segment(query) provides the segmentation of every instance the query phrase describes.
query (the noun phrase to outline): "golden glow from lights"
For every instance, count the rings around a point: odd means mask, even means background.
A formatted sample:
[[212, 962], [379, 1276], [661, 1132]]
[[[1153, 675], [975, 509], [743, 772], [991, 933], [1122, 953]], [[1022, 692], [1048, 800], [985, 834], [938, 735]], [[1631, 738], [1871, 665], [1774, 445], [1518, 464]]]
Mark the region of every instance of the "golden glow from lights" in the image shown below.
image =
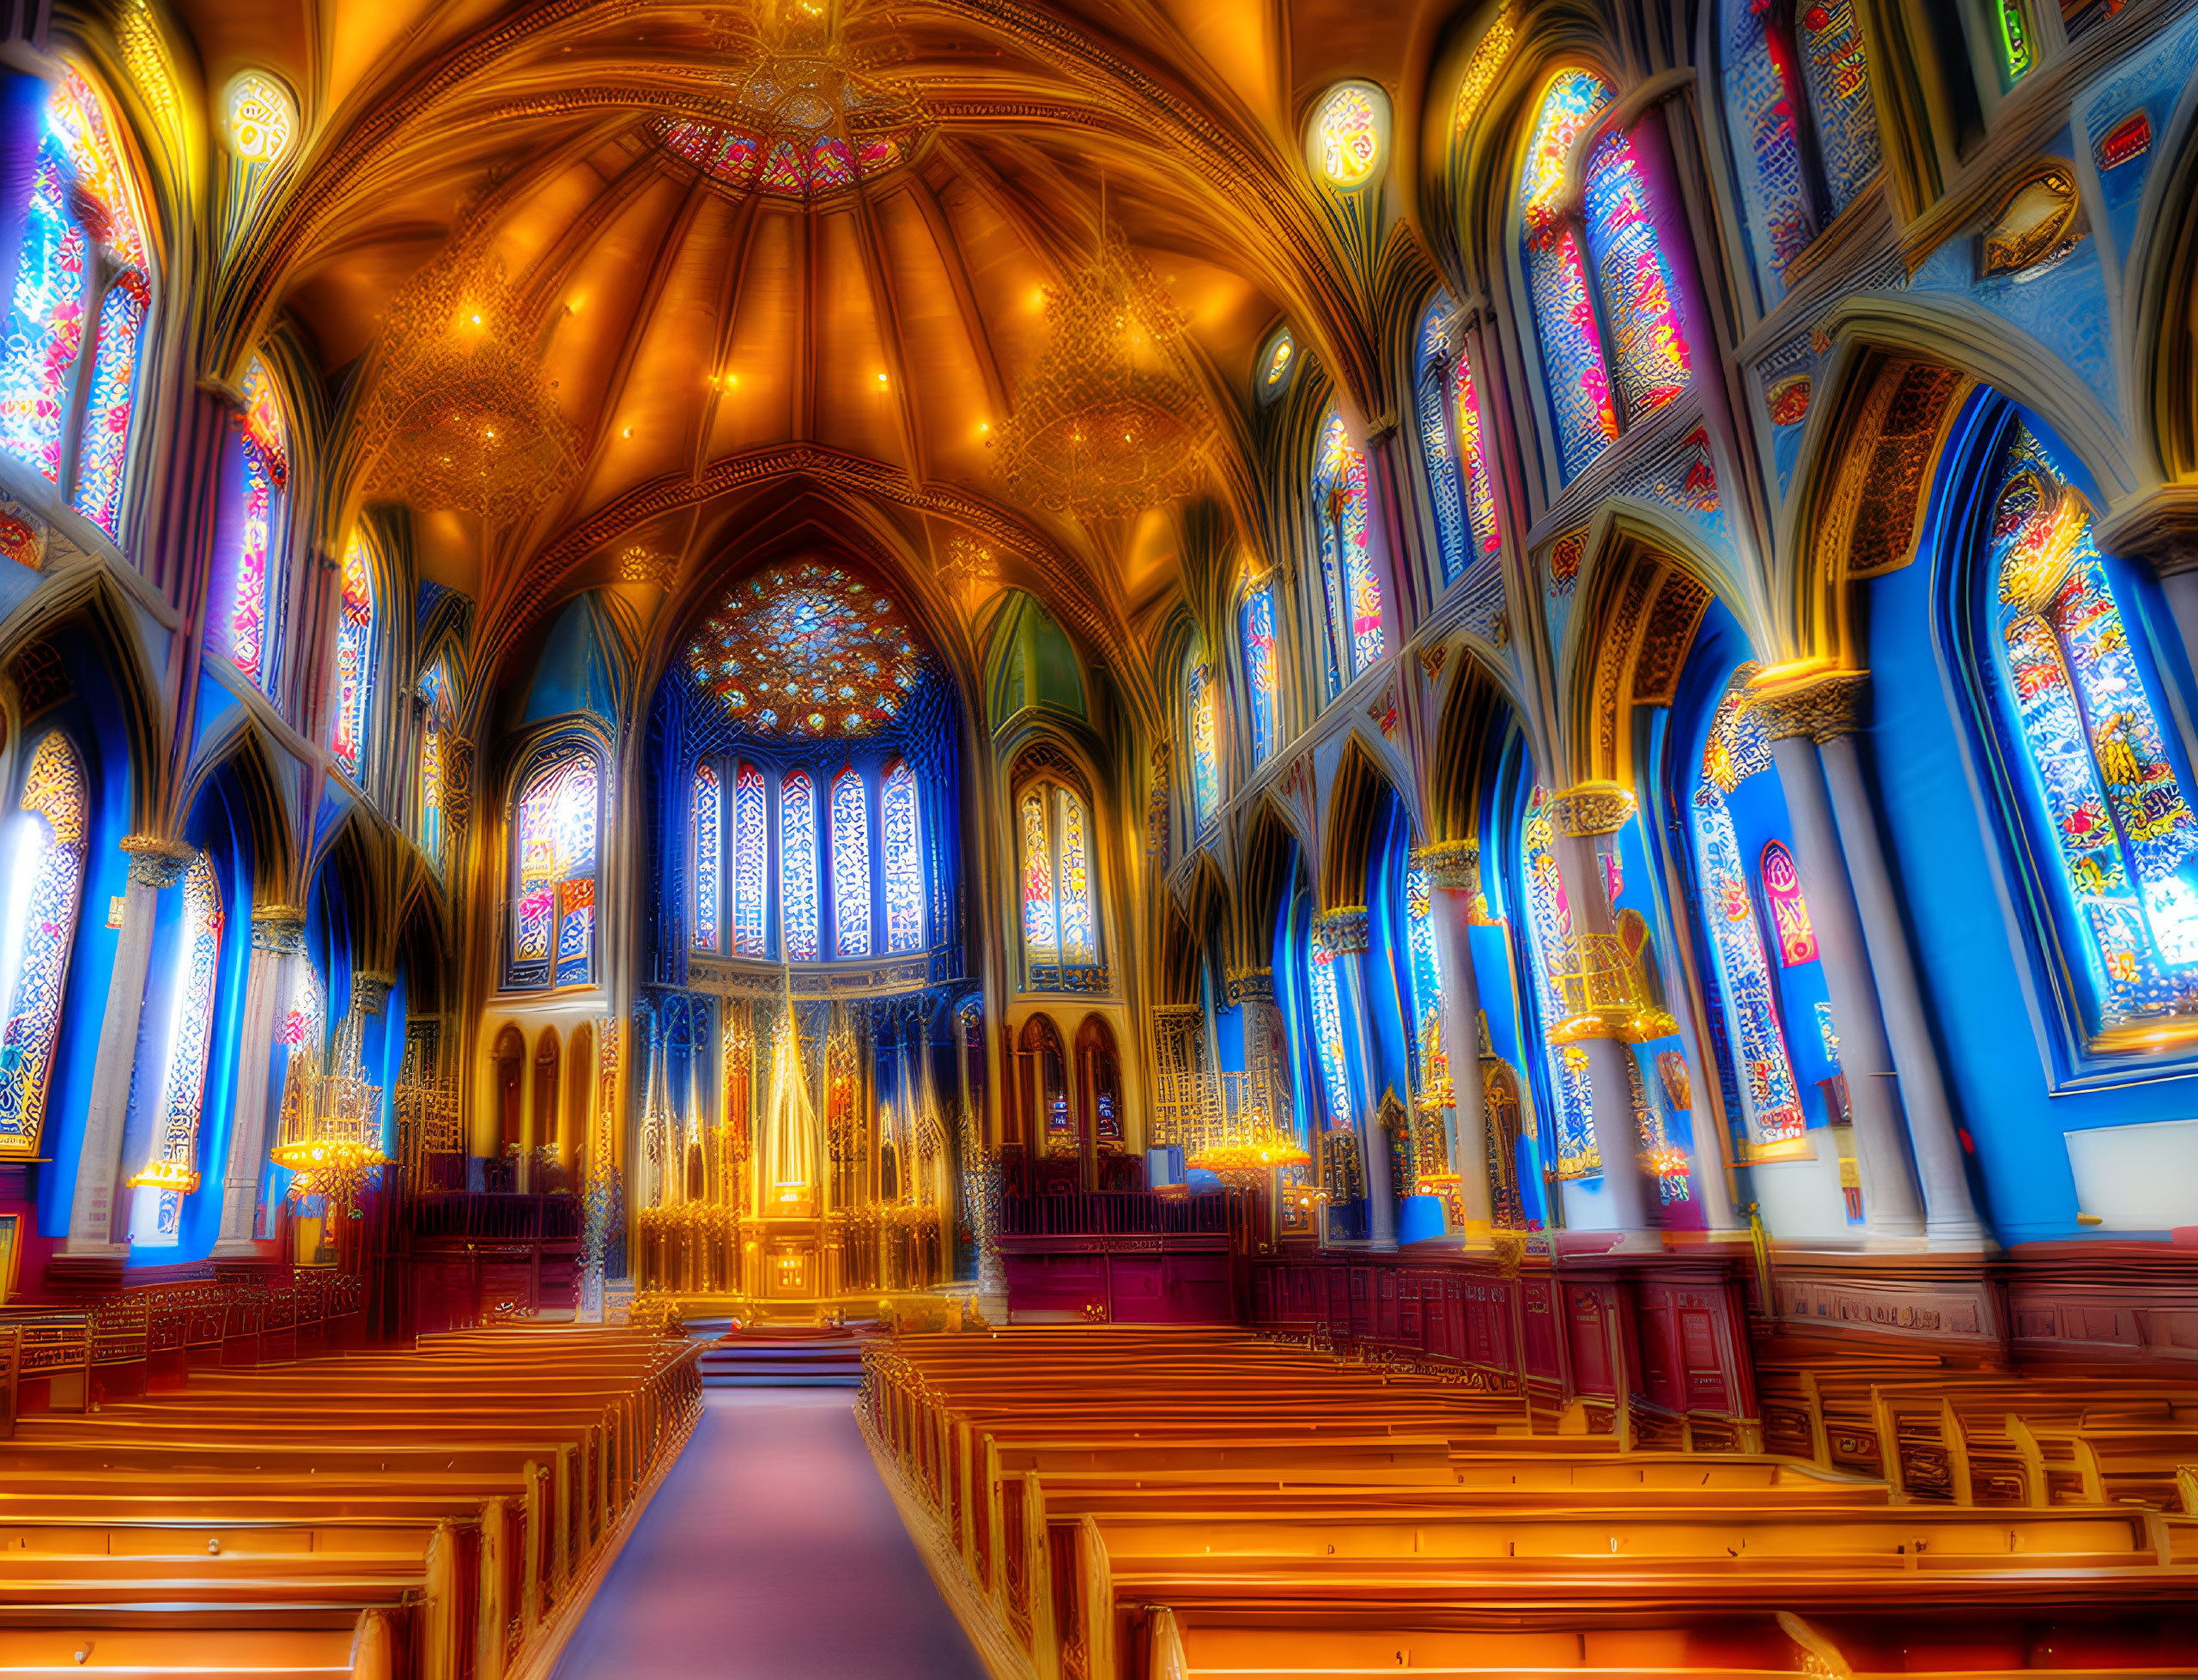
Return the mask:
[[231, 151], [242, 163], [275, 166], [288, 155], [296, 131], [295, 112], [287, 90], [272, 77], [257, 70], [246, 70], [231, 79], [224, 102], [227, 136]]

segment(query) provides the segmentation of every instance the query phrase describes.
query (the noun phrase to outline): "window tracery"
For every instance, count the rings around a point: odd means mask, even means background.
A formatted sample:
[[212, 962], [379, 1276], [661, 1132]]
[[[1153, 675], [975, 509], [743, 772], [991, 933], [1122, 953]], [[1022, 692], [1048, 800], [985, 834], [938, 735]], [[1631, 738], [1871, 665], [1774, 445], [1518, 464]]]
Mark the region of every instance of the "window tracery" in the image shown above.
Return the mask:
[[53, 730], [32, 749], [17, 808], [16, 866], [9, 876], [5, 926], [0, 926], [0, 996], [8, 1008], [4, 1028], [0, 1028], [0, 1155], [37, 1155], [58, 1040], [69, 963], [81, 902], [87, 850], [88, 790], [82, 760], [67, 734]]
[[1253, 764], [1263, 763], [1276, 747], [1278, 694], [1273, 590], [1272, 581], [1262, 580], [1248, 593], [1242, 609], [1242, 636]]
[[1551, 1077], [1557, 1136], [1557, 1174], [1562, 1180], [1600, 1175], [1603, 1166], [1595, 1137], [1587, 1054], [1578, 1045], [1556, 1043], [1555, 1032], [1568, 1014], [1556, 978], [1575, 967], [1573, 930], [1567, 895], [1553, 852], [1554, 830], [1545, 808], [1546, 792], [1537, 785], [1531, 792], [1522, 833], [1527, 916], [1527, 944]]
[[361, 773], [374, 676], [376, 604], [371, 554], [362, 534], [355, 532], [345, 549], [340, 572], [340, 599], [337, 642], [336, 710], [332, 749], [338, 765], [355, 779]]
[[1059, 782], [1043, 779], [1025, 785], [1017, 799], [1025, 986], [1029, 990], [1097, 991], [1106, 985], [1098, 941], [1088, 813], [1081, 793]]
[[1446, 294], [1437, 294], [1422, 323], [1417, 379], [1422, 452], [1436, 522], [1445, 585], [1455, 580], [1475, 561], [1499, 551], [1502, 535], [1484, 443], [1482, 419], [1472, 371], [1462, 344], [1454, 342], [1454, 305]]
[[883, 778], [880, 798], [881, 861], [884, 888], [887, 954], [911, 953], [923, 949], [926, 907], [920, 802], [914, 773], [905, 763], [896, 763]]
[[764, 775], [756, 766], [743, 761], [736, 772], [732, 832], [732, 884], [733, 949], [737, 955], [757, 957], [768, 956], [767, 931], [769, 886], [768, 871], [768, 802]]
[[723, 798], [719, 772], [714, 765], [705, 760], [695, 765], [690, 787], [690, 812], [694, 840], [692, 947], [699, 952], [715, 953], [720, 944]]
[[1995, 481], [1986, 554], [2002, 692], [2008, 696], [2032, 791], [2054, 833], [2064, 901], [2074, 916], [2098, 1025], [2107, 1029], [2150, 1017], [2190, 1013], [2198, 997], [2198, 824], [2187, 796], [2189, 769], [2180, 742], [2157, 711], [2151, 684], [2096, 543], [2089, 508], [2037, 436], [2018, 422], [2002, 446]]
[[1339, 986], [1335, 967], [1339, 958], [1316, 925], [1309, 932], [1308, 942], [1309, 992], [1312, 1007], [1314, 1051], [1322, 1084], [1324, 1131], [1349, 1131], [1352, 1125], [1352, 1105], [1347, 1053], [1342, 1027]]
[[447, 756], [456, 715], [455, 686], [446, 664], [440, 660], [428, 670], [419, 686], [423, 706], [419, 773], [419, 827], [421, 847], [439, 877], [447, 882], [449, 860], [446, 802], [449, 793]]
[[831, 860], [834, 880], [834, 919], [836, 954], [841, 959], [868, 957], [871, 949], [870, 852], [866, 791], [859, 773], [851, 767], [841, 770], [831, 788]]
[[[111, 537], [117, 535], [143, 338], [151, 305], [150, 272], [136, 187], [122, 160], [106, 102], [78, 72], [68, 68], [52, 85], [36, 159], [4, 341], [0, 343], [0, 449], [36, 470], [66, 494], [72, 506]], [[72, 464], [64, 434], [81, 379], [88, 381]]]
[[1367, 457], [1351, 442], [1339, 414], [1331, 409], [1318, 439], [1312, 484], [1314, 508], [1319, 529], [1323, 591], [1329, 625], [1329, 683], [1331, 693], [1338, 692], [1380, 660], [1385, 650], [1381, 593], [1370, 549], [1370, 494]]
[[795, 770], [784, 776], [780, 795], [781, 935], [783, 951], [787, 961], [815, 961], [820, 955], [820, 909], [818, 894], [819, 812], [815, 783], [807, 771]]
[[[1412, 1011], [1411, 1030], [1415, 1061], [1424, 1086], [1431, 1073], [1421, 1058], [1431, 1024], [1440, 1032], [1443, 982], [1435, 938], [1430, 880], [1424, 868], [1412, 864], [1404, 872], [1404, 895], [1407, 935], [1409, 986]], [[1460, 1052], [1454, 1048], [1446, 1052], [1454, 1056]]]
[[287, 429], [275, 380], [257, 357], [246, 369], [243, 383], [244, 407], [231, 422], [228, 492], [234, 504], [225, 511], [215, 564], [222, 609], [216, 618], [218, 645], [241, 673], [263, 689], [270, 687], [274, 674], [271, 640], [278, 618], [275, 605], [286, 521], [288, 460]]
[[592, 745], [566, 743], [540, 753], [520, 781], [514, 830], [514, 876], [512, 985], [521, 986], [586, 985], [592, 980], [595, 943], [596, 873], [601, 816], [599, 759]]
[[1188, 676], [1186, 707], [1190, 740], [1190, 761], [1194, 834], [1203, 834], [1218, 814], [1220, 801], [1220, 777], [1217, 736], [1217, 702], [1211, 670], [1205, 667], [1194, 667]]

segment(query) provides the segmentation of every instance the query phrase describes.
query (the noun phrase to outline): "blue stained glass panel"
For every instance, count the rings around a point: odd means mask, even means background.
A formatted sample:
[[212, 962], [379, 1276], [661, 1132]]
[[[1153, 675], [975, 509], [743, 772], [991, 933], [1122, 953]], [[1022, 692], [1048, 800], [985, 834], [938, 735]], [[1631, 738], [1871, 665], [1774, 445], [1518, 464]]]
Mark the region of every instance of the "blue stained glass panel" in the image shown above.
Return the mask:
[[860, 775], [851, 768], [843, 770], [834, 782], [831, 793], [832, 862], [836, 955], [842, 958], [868, 957], [871, 948], [871, 864], [866, 791]]
[[182, 1200], [197, 1184], [197, 1137], [202, 1114], [216, 990], [223, 915], [218, 884], [206, 852], [198, 852], [185, 871], [180, 937], [161, 1058], [158, 1107], [151, 1117], [151, 1144], [145, 1167], [130, 1181], [140, 1189], [131, 1215], [132, 1241], [148, 1246], [173, 1246], [179, 1240]]
[[1315, 1056], [1321, 1073], [1324, 1100], [1323, 1131], [1345, 1131], [1352, 1125], [1351, 1104], [1347, 1055], [1340, 1014], [1339, 986], [1335, 965], [1341, 959], [1330, 949], [1317, 929], [1308, 938], [1309, 978]]
[[72, 174], [62, 138], [50, 129], [38, 152], [4, 345], [0, 345], [0, 449], [58, 483], [61, 470], [62, 438], [86, 324], [89, 236], [70, 204]]
[[1264, 761], [1276, 745], [1277, 694], [1276, 649], [1272, 585], [1264, 583], [1249, 594], [1242, 609], [1244, 653], [1250, 717], [1252, 755], [1254, 764]]
[[143, 274], [130, 269], [117, 276], [101, 302], [94, 342], [92, 385], [82, 420], [73, 506], [112, 537], [117, 533], [142, 337], [149, 309], [149, 290]]
[[1522, 161], [1518, 198], [1523, 224], [1524, 264], [1562, 464], [1568, 478], [1593, 461], [1618, 433], [1600, 331], [1577, 240], [1560, 200], [1569, 149], [1582, 129], [1611, 102], [1613, 92], [1600, 78], [1581, 70], [1565, 70], [1554, 74], [1543, 93]]
[[1815, 237], [1817, 228], [1803, 166], [1799, 117], [1803, 100], [1793, 45], [1774, 9], [1756, 0], [1726, 0], [1722, 68], [1727, 125], [1740, 163], [1741, 196], [1751, 243], [1766, 282], [1766, 302], [1776, 301], [1787, 267]]
[[781, 784], [780, 805], [781, 934], [784, 954], [789, 961], [812, 961], [818, 960], [820, 935], [817, 848], [819, 842], [819, 816], [815, 784], [807, 772], [796, 770], [785, 777]]
[[694, 915], [692, 942], [695, 950], [713, 953], [719, 949], [720, 937], [723, 799], [720, 776], [714, 766], [706, 761], [697, 764], [693, 777], [691, 799], [694, 840]]
[[1202, 833], [1217, 815], [1220, 800], [1217, 725], [1217, 704], [1211, 672], [1203, 667], [1193, 670], [1188, 680], [1187, 702], [1194, 830]]
[[1413, 1010], [1413, 1038], [1416, 1047], [1422, 1041], [1430, 1019], [1439, 1017], [1442, 998], [1441, 969], [1436, 945], [1430, 883], [1424, 870], [1414, 864], [1405, 870], [1405, 886], [1410, 979]]
[[1880, 149], [1870, 87], [1867, 58], [1849, 0], [1813, 0], [1800, 9], [1799, 25], [1801, 70], [1813, 113], [1819, 159], [1830, 198], [1829, 214], [1835, 217], [1880, 167]]
[[1531, 793], [1524, 834], [1528, 954], [1555, 1100], [1558, 1176], [1566, 1179], [1595, 1176], [1603, 1167], [1594, 1135], [1591, 1087], [1586, 1054], [1577, 1046], [1549, 1043], [1549, 1037], [1568, 1013], [1555, 978], [1575, 967], [1572, 927], [1566, 894], [1554, 855], [1552, 826], [1545, 809], [1545, 792], [1538, 786]]
[[736, 774], [733, 824], [733, 949], [738, 955], [761, 957], [768, 955], [767, 935], [768, 884], [768, 803], [763, 773], [752, 764], [742, 762]]
[[586, 983], [591, 977], [594, 926], [594, 880], [600, 815], [598, 766], [592, 749], [554, 749], [522, 780], [515, 839], [514, 961], [524, 964], [554, 963], [550, 977], [556, 985]]
[[4, 971], [0, 971], [0, 995], [9, 1011], [0, 1035], [0, 1143], [11, 1152], [36, 1155], [57, 1041], [68, 966], [79, 912], [86, 857], [88, 787], [81, 758], [67, 736], [54, 731], [40, 740], [31, 753], [17, 814], [16, 867], [5, 884]]
[[1367, 457], [1350, 442], [1339, 415], [1331, 412], [1318, 444], [1313, 488], [1316, 514], [1321, 524], [1324, 559], [1324, 582], [1334, 643], [1332, 672], [1345, 684], [1381, 659], [1384, 650], [1381, 592], [1370, 549], [1370, 491]]
[[887, 952], [895, 955], [920, 951], [925, 945], [926, 893], [919, 799], [914, 774], [905, 763], [894, 766], [884, 779], [881, 793], [882, 873], [884, 883]]
[[1673, 276], [1659, 246], [1643, 170], [1630, 134], [1607, 135], [1594, 148], [1586, 169], [1584, 215], [1588, 246], [1595, 262], [1613, 372], [1629, 424], [1637, 421], [1681, 395], [1687, 381], [1691, 360], [1678, 310]]

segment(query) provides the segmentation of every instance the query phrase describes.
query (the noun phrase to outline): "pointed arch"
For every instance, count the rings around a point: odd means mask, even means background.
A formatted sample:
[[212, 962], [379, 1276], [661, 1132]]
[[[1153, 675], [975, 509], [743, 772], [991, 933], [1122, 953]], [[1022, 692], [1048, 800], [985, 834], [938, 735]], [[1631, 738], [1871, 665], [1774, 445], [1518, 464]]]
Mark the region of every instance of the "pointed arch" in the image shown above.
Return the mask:
[[1409, 810], [1412, 805], [1355, 731], [1346, 740], [1327, 792], [1327, 816], [1321, 861], [1321, 909], [1327, 911], [1363, 907], [1367, 900], [1369, 866], [1379, 836], [1387, 794], [1401, 810]]

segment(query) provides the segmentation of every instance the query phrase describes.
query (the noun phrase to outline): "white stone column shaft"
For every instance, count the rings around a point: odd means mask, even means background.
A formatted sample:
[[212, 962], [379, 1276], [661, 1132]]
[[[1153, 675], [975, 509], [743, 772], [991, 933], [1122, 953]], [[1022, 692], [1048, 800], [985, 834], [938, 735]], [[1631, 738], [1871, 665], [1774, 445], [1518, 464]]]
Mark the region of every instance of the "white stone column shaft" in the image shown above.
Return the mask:
[[1441, 971], [1443, 1040], [1454, 1100], [1450, 1143], [1452, 1166], [1460, 1179], [1460, 1210], [1468, 1226], [1491, 1224], [1493, 1217], [1493, 1188], [1489, 1177], [1485, 1081], [1478, 1055], [1480, 1003], [1470, 942], [1470, 911], [1479, 874], [1478, 846], [1472, 841], [1456, 841], [1424, 848], [1415, 858], [1428, 875], [1431, 895], [1430, 918]]

